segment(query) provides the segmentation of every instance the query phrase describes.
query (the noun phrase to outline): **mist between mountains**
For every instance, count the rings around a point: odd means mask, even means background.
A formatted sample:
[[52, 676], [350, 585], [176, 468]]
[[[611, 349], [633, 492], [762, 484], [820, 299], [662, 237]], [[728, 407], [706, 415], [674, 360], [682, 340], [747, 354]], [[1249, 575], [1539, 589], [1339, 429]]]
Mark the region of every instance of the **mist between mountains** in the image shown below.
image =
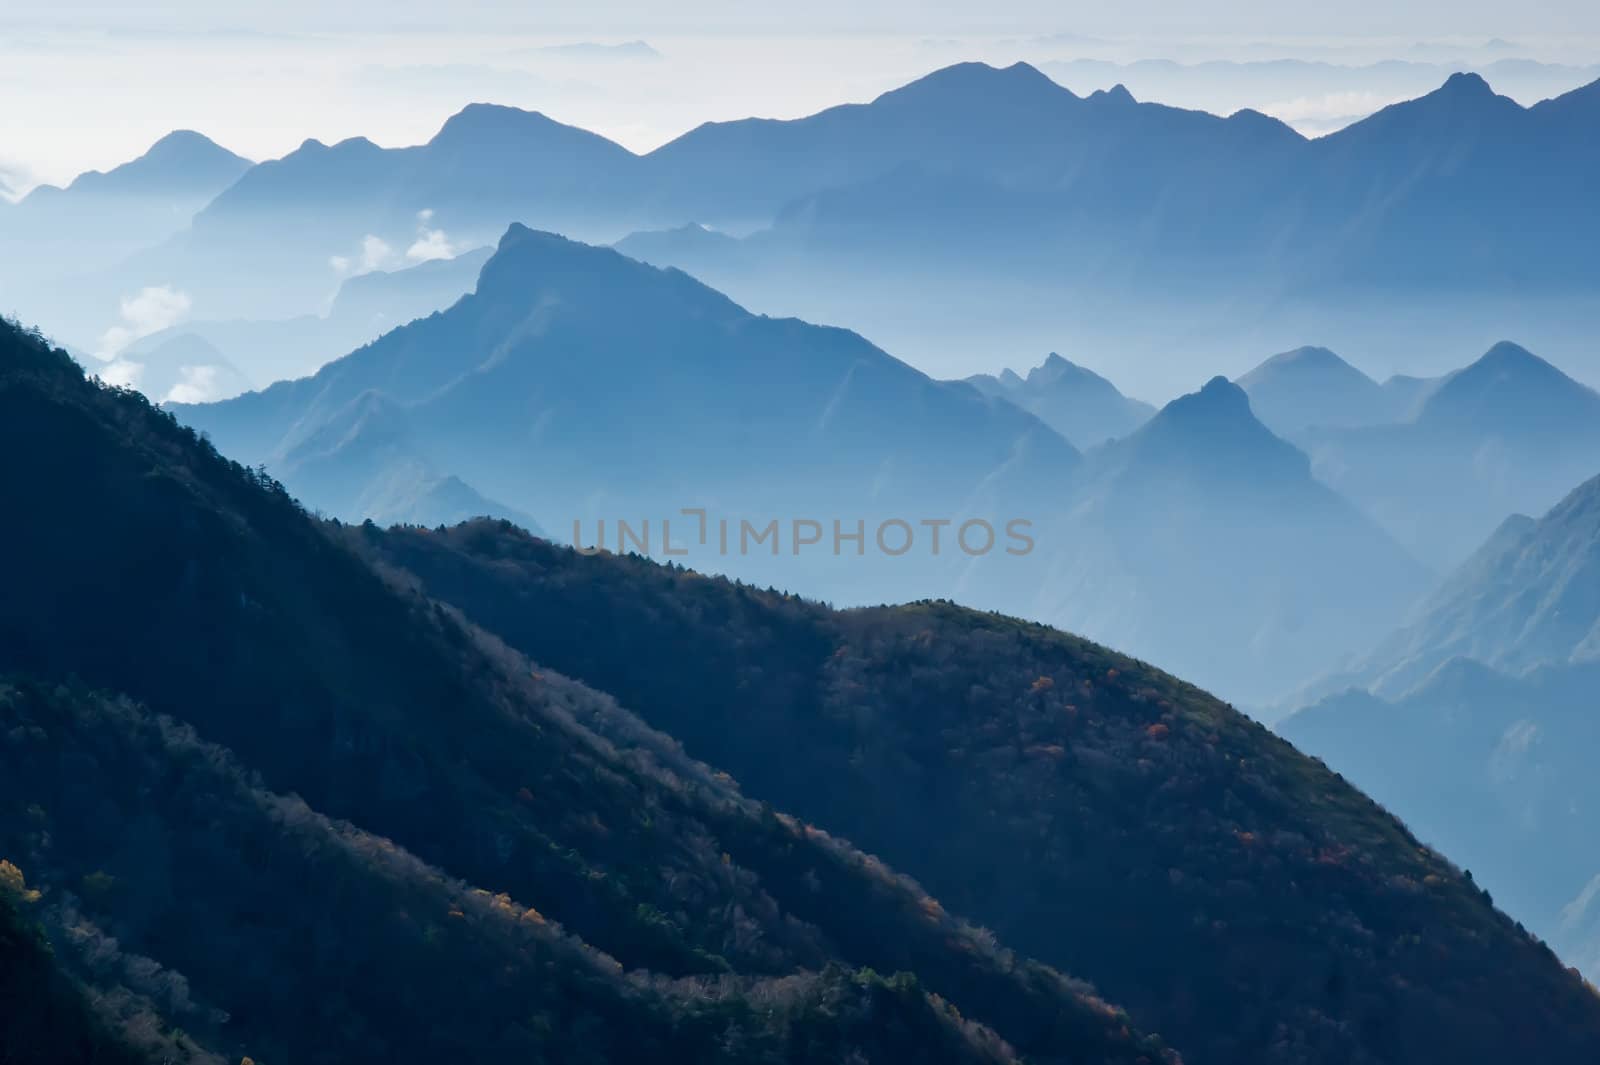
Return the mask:
[[588, 531], [582, 519], [573, 519], [571, 545], [582, 554], [608, 551], [677, 558], [707, 552], [722, 556], [866, 556], [872, 554], [886, 557], [960, 555], [976, 558], [991, 555], [1027, 556], [1034, 551], [1033, 522], [1023, 517], [992, 521], [983, 518], [847, 519], [717, 517], [703, 508], [682, 508], [674, 518], [596, 519]]

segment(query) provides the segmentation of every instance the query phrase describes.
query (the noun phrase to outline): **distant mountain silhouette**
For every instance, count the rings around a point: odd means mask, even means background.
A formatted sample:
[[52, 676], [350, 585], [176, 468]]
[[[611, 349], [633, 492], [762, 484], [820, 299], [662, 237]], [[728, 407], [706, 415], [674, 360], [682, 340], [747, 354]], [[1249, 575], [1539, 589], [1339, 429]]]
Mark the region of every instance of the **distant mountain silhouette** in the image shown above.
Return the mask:
[[452, 234], [477, 244], [503, 230], [509, 221], [525, 217], [562, 228], [586, 231], [586, 219], [628, 213], [626, 180], [636, 156], [605, 138], [555, 121], [539, 112], [479, 102], [453, 115], [425, 145], [384, 149], [361, 137], [330, 146], [311, 139], [283, 158], [261, 166], [228, 189], [195, 217], [192, 241], [202, 255], [216, 252], [216, 242], [242, 238], [254, 248], [267, 235], [263, 227], [278, 226], [284, 254], [305, 254], [304, 243], [325, 226], [320, 246], [327, 249], [330, 235], [345, 233], [349, 248], [356, 248], [364, 234], [377, 234], [401, 246], [413, 232], [419, 212], [428, 211]]
[[983, 392], [1012, 402], [1037, 416], [1080, 449], [1085, 449], [1127, 434], [1145, 422], [1156, 410], [1148, 404], [1124, 396], [1106, 379], [1051, 352], [1043, 364], [1030, 370], [1025, 379], [1008, 369], [998, 376], [978, 375], [966, 378], [966, 382]]
[[1469, 366], [1432, 383], [1419, 382], [1411, 389], [1417, 408], [1410, 421], [1389, 425], [1315, 431], [1306, 438], [1318, 474], [1359, 504], [1418, 554], [1450, 566], [1462, 560], [1511, 513], [1543, 513], [1577, 483], [1600, 469], [1600, 395], [1518, 345], [1502, 341]]
[[1248, 395], [1253, 412], [1277, 433], [1291, 437], [1312, 426], [1346, 426], [1374, 424], [1392, 419], [1383, 387], [1326, 348], [1304, 347], [1273, 356], [1236, 381]]
[[[526, 513], [565, 540], [579, 527], [587, 544], [602, 519], [615, 549], [618, 523], [657, 519], [652, 552], [664, 557], [660, 519], [673, 518], [675, 546], [694, 528], [692, 565], [855, 604], [944, 593], [1077, 628], [1143, 656], [1184, 666], [1236, 699], [1265, 705], [1340, 664], [1398, 621], [1421, 589], [1424, 570], [1338, 496], [1312, 479], [1306, 457], [1255, 420], [1244, 392], [1220, 379], [1084, 461], [1074, 447], [1028, 411], [960, 382], [935, 382], [846, 331], [755, 316], [686, 275], [515, 226], [483, 269], [476, 291], [446, 311], [402, 328], [307, 377], [211, 406], [175, 408], [228, 452], [265, 465], [309, 505], [353, 520], [388, 497], [389, 488], [454, 475], [502, 511]], [[936, 555], [923, 522], [976, 519], [999, 530], [1014, 518], [1031, 522], [1033, 548], [1018, 556], [959, 551], [949, 527]], [[740, 523], [816, 521], [825, 546], [813, 552], [740, 547]], [[924, 539], [910, 558], [889, 558], [830, 536], [891, 520], [909, 523]], [[731, 520], [731, 550], [699, 537], [686, 508]], [[1033, 375], [1041, 394], [1084, 382], [1058, 359]], [[1126, 411], [1126, 402], [1105, 385], [1098, 394]]]
[[535, 520], [518, 510], [487, 500], [459, 478], [437, 472], [412, 438], [404, 409], [379, 392], [366, 392], [303, 435], [297, 434], [285, 443], [282, 458], [273, 465], [277, 473], [294, 485], [302, 501], [326, 515], [358, 523], [365, 519], [384, 524], [448, 525], [476, 517], [504, 518], [532, 531], [542, 532]]
[[690, 223], [670, 229], [641, 231], [630, 234], [612, 246], [630, 258], [660, 266], [675, 266], [697, 274], [700, 266], [711, 264], [716, 268], [729, 268], [745, 246], [740, 240], [728, 234], [697, 223]]
[[[745, 238], [713, 248], [688, 234], [627, 250], [659, 265], [682, 265], [750, 307], [846, 324], [903, 351], [957, 352], [1004, 330], [1009, 345], [1076, 330], [1074, 344], [1118, 344], [1131, 360], [1222, 359], [1251, 329], [1302, 330], [1308, 317], [1337, 323], [1330, 340], [1383, 346], [1382, 319], [1404, 306], [1425, 342], [1444, 345], [1525, 310], [1530, 293], [1542, 300], [1539, 338], [1580, 336], [1580, 296], [1594, 287], [1588, 190], [1600, 174], [1600, 155], [1585, 136], [1597, 111], [1593, 86], [1528, 109], [1495, 95], [1477, 75], [1455, 76], [1437, 91], [1312, 142], [1263, 114], [1243, 110], [1227, 118], [1137, 101], [1123, 89], [1076, 96], [1032, 67], [958, 64], [867, 101], [796, 119], [708, 123], [643, 156], [537, 113], [482, 104], [466, 107], [425, 144], [388, 150], [358, 138], [330, 146], [311, 141], [283, 159], [255, 168], [200, 213], [191, 232], [60, 298], [108, 312], [117, 297], [150, 283], [170, 283], [191, 293], [206, 317], [283, 318], [314, 311], [332, 285], [328, 260], [356, 256], [369, 236], [403, 251], [425, 230], [446, 235], [455, 247], [493, 240], [514, 220], [588, 240], [615, 241], [634, 231], [676, 231], [693, 220]], [[965, 310], [936, 323], [928, 305]], [[53, 325], [77, 320], [50, 304]]]
[[1471, 365], [1443, 379], [1421, 407], [1414, 421], [1425, 429], [1468, 436], [1500, 435], [1510, 440], [1529, 443], [1567, 441], [1589, 429], [1592, 435], [1600, 435], [1600, 393], [1581, 385], [1549, 363], [1516, 344], [1502, 340]]
[[[0, 203], [0, 238], [11, 248], [28, 248], [27, 256], [13, 255], [0, 265], [0, 281], [18, 306], [49, 307], [71, 302], [72, 293], [53, 292], [61, 277], [109, 268], [141, 249], [153, 246], [185, 228], [196, 211], [249, 170], [252, 163], [192, 131], [178, 131], [161, 138], [143, 156], [105, 172], [91, 171], [80, 175], [66, 187], [38, 186], [16, 204]], [[130, 289], [162, 281], [144, 278]]]
[[[251, 165], [250, 161], [225, 149], [197, 132], [176, 130], [160, 139], [140, 157], [106, 172], [90, 171], [80, 175], [64, 189], [47, 185], [34, 188], [18, 205], [81, 203], [93, 198], [164, 199], [176, 201], [210, 198], [239, 178]], [[62, 197], [79, 197], [75, 201]]]
[[1388, 627], [1423, 592], [1427, 576], [1423, 568], [1349, 503], [1312, 477], [1307, 456], [1260, 424], [1243, 390], [1219, 376], [1198, 392], [1175, 400], [1133, 434], [1089, 453], [1067, 538], [1078, 550], [1039, 585], [1040, 614], [1191, 673], [1253, 705], [1265, 705], [1318, 667], [1367, 648], [1374, 629]]
[[1584, 483], [1538, 520], [1519, 515], [1511, 518], [1424, 603], [1415, 621], [1388, 638], [1363, 664], [1356, 675], [1382, 692], [1401, 694], [1452, 658], [1467, 657], [1515, 674], [1540, 665], [1600, 660], [1600, 476]]
[[[297, 442], [325, 433], [343, 439], [357, 399], [378, 393], [427, 468], [457, 475], [481, 492], [566, 534], [574, 522], [676, 516], [685, 507], [713, 506], [736, 522], [803, 519], [853, 529], [858, 519], [947, 520], [979, 511], [997, 522], [1056, 507], [1079, 453], [1035, 417], [959, 384], [935, 382], [847, 331], [755, 316], [680, 272], [656, 269], [604, 250], [513, 225], [483, 269], [475, 292], [441, 314], [408, 325], [307, 377], [218, 405], [180, 411], [232, 453], [266, 464], [301, 492], [292, 458]], [[921, 585], [909, 565], [878, 574], [906, 592]], [[725, 563], [778, 567], [769, 554]], [[951, 549], [939, 564], [959, 568], [963, 557]], [[340, 514], [327, 497], [313, 492], [307, 499]]]

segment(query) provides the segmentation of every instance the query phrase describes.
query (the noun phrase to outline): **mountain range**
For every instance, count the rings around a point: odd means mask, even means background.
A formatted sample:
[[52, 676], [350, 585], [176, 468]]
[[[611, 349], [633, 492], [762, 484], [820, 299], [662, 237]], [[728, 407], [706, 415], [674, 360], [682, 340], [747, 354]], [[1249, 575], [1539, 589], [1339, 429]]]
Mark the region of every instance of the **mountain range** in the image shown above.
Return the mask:
[[[1031, 493], [1061, 483], [1078, 464], [1078, 451], [1031, 415], [958, 384], [933, 381], [850, 332], [751, 314], [680, 272], [658, 270], [606, 250], [513, 225], [483, 268], [475, 291], [447, 311], [410, 324], [307, 377], [211, 406], [178, 408], [180, 415], [232, 453], [269, 466], [308, 504], [335, 514], [347, 513], [353, 498], [348, 479], [332, 492], [302, 474], [309, 455], [326, 468], [344, 452], [369, 455], [372, 434], [404, 435], [428, 464], [565, 534], [576, 523], [677, 519], [684, 508], [701, 508], [758, 526], [812, 519], [831, 534], [833, 522], [951, 520], [975, 512], [1003, 524]], [[725, 564], [768, 580], [811, 562], [771, 540], [751, 551], [733, 550]], [[849, 568], [860, 593], [902, 598], [914, 593], [920, 574], [858, 562]], [[965, 560], [952, 549], [935, 561], [949, 572]], [[842, 565], [824, 546], [816, 565]]]
[[[83, 347], [82, 323], [110, 316], [118, 299], [149, 285], [172, 284], [207, 318], [283, 319], [319, 309], [337, 279], [328, 263], [359, 256], [370, 239], [396, 251], [440, 241], [467, 248], [495, 240], [512, 221], [606, 242], [636, 230], [659, 231], [625, 245], [659, 265], [679, 265], [757, 310], [847, 325], [898, 351], [917, 351], [924, 370], [968, 369], [979, 343], [1045, 351], [1047, 343], [1126, 351], [1136, 391], [1162, 392], [1198, 360], [1218, 369], [1262, 337], [1316, 329], [1334, 344], [1380, 347], [1407, 373], [1431, 373], [1446, 351], [1514, 326], [1534, 346], [1579, 357], [1593, 289], [1591, 212], [1585, 210], [1600, 158], [1589, 143], [1600, 82], [1528, 108], [1495, 94], [1479, 75], [1456, 74], [1437, 90], [1314, 141], [1255, 111], [1223, 117], [1137, 101], [1122, 87], [1078, 97], [1028, 65], [958, 64], [861, 104], [842, 105], [802, 119], [708, 123], [643, 156], [537, 113], [479, 103], [461, 111], [424, 145], [386, 149], [359, 138], [329, 146], [312, 141], [281, 159], [250, 168], [195, 215], [189, 229], [69, 288], [37, 293], [51, 329]], [[1404, 307], [1406, 328], [1375, 330], [1372, 322]], [[730, 236], [708, 241], [697, 222]]]
[[1381, 693], [1402, 694], [1454, 658], [1467, 658], [1515, 675], [1541, 665], [1579, 663], [1600, 658], [1600, 476], [1585, 482], [1539, 519], [1514, 514], [1426, 600], [1413, 621], [1386, 639], [1360, 666], [1353, 676]]
[[1600, 395], [1518, 344], [1500, 341], [1470, 365], [1432, 382], [1412, 381], [1384, 386], [1390, 397], [1409, 389], [1415, 412], [1403, 420], [1380, 424], [1311, 431], [1301, 439], [1320, 477], [1360, 505], [1419, 556], [1446, 566], [1461, 562], [1511, 513], [1543, 513], [1577, 483], [1600, 469]]
[[[1129, 436], [1082, 453], [1035, 413], [1085, 440], [1144, 414], [1107, 384], [1094, 385], [1057, 358], [1031, 376], [1016, 404], [961, 382], [936, 382], [847, 331], [754, 315], [678, 271], [656, 269], [606, 250], [513, 226], [483, 269], [475, 292], [441, 313], [399, 329], [312, 375], [218, 404], [172, 408], [231, 455], [266, 467], [311, 508], [350, 520], [401, 516], [441, 478], [457, 478], [502, 516], [527, 515], [564, 540], [668, 557], [681, 551], [700, 568], [858, 605], [939, 594], [1076, 628], [1133, 654], [1170, 663], [1249, 705], [1267, 705], [1369, 648], [1372, 633], [1391, 627], [1424, 589], [1428, 573], [1368, 520], [1312, 476], [1306, 456], [1260, 424], [1243, 392], [1223, 380], [1171, 405]], [[657, 534], [623, 544], [618, 522]], [[820, 546], [808, 551], [794, 541], [808, 521]], [[741, 523], [758, 532], [775, 522], [780, 534], [751, 543]], [[1005, 536], [1020, 521], [1030, 544]], [[1197, 610], [1211, 617], [1203, 629], [1188, 622]], [[1073, 392], [1085, 392], [1084, 406], [1063, 405]]]
[[28, 249], [25, 262], [19, 255], [0, 265], [0, 281], [17, 307], [33, 305], [33, 295], [47, 280], [114, 267], [131, 255], [186, 228], [196, 213], [243, 175], [253, 164], [193, 131], [176, 131], [158, 140], [143, 156], [109, 170], [85, 172], [65, 187], [39, 185], [13, 205], [0, 199], [0, 237], [11, 247]]
[[[723, 1061], [1163, 1061], [1164, 1047], [1080, 983], [1002, 949], [875, 858], [754, 800], [597, 691], [532, 664], [390, 572], [372, 568], [260, 474], [233, 463], [135, 394], [96, 387], [61, 353], [9, 326], [0, 327], [0, 434], [7, 449], [28, 446], [50, 462], [5, 465], [4, 492], [41, 520], [13, 523], [3, 536], [8, 593], [0, 610], [0, 844], [8, 886], [51, 945], [57, 969], [145, 1060], [491, 1057]], [[1566, 977], [1470, 892], [1453, 886], [1504, 946], [1560, 986]], [[0, 1044], [34, 1030], [6, 1019]], [[0, 958], [8, 982], [19, 957]], [[1004, 1035], [970, 1017], [990, 1015]]]
[[998, 375], [973, 375], [965, 381], [985, 394], [1008, 400], [1035, 415], [1081, 450], [1130, 434], [1156, 412], [1151, 405], [1122, 395], [1110, 381], [1052, 352], [1041, 365], [1030, 370], [1025, 378], [1007, 368]]
[[[1271, 1062], [1581, 1060], [1600, 1042], [1600, 1000], [1460, 873], [1359, 792], [1224, 704], [1148, 666], [1044, 627], [937, 603], [846, 612], [631, 557], [580, 554], [490, 521], [434, 532], [315, 522], [268, 476], [238, 465], [136, 393], [99, 387], [37, 337], [0, 325], [0, 447], [49, 459], [0, 465], [0, 492], [30, 518], [0, 527], [7, 596], [0, 600], [0, 936], [29, 945], [0, 957], [0, 980], [29, 996], [0, 998], [0, 1044], [11, 1058], [66, 1052], [68, 1032], [40, 1031], [32, 1007], [90, 1011], [117, 1042], [110, 1060], [522, 1058], [758, 1062]], [[1128, 995], [1126, 1010], [1049, 966], [1056, 959]], [[987, 932], [956, 916], [967, 904], [994, 919]]]

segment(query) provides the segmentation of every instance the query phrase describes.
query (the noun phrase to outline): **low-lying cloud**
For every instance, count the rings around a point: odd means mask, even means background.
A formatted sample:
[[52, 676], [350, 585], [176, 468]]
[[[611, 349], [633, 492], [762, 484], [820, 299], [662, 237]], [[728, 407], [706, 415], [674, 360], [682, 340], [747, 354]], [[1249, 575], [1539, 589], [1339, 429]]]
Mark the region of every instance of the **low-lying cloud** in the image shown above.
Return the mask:
[[399, 269], [431, 260], [454, 258], [464, 250], [453, 242], [445, 230], [432, 225], [434, 214], [433, 209], [424, 209], [417, 212], [415, 234], [402, 254], [386, 240], [374, 234], [364, 236], [358, 255], [335, 255], [329, 258], [329, 266], [342, 278], [383, 270]]
[[161, 402], [184, 403], [201, 403], [218, 397], [220, 369], [213, 365], [184, 365], [179, 368], [179, 380], [161, 400]]
[[424, 209], [418, 213], [418, 237], [408, 248], [405, 254], [407, 260], [416, 263], [439, 259], [454, 258], [460, 252], [449, 239], [444, 230], [435, 228], [430, 225], [434, 212], [430, 209]]
[[193, 304], [189, 295], [168, 285], [144, 287], [134, 296], [123, 298], [120, 303], [121, 322], [107, 330], [102, 336], [96, 354], [100, 359], [111, 360], [130, 344], [137, 340], [173, 326], [186, 317]]

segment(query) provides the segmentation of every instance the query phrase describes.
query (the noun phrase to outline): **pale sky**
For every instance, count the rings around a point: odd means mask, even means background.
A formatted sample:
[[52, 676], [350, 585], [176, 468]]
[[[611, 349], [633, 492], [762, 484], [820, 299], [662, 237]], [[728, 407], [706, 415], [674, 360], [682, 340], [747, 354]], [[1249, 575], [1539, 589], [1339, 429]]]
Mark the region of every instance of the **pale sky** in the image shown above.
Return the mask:
[[[485, 100], [533, 108], [645, 151], [703, 121], [758, 115], [792, 118], [841, 101], [862, 100], [940, 66], [970, 58], [999, 63], [1166, 58], [1186, 62], [1294, 57], [1357, 65], [1394, 57], [1452, 63], [1512, 57], [1572, 64], [1600, 63], [1600, 5], [1587, 0], [1531, 0], [1515, 5], [1485, 0], [1357, 0], [1335, 5], [1241, 0], [1200, 6], [1183, 0], [1137, 0], [1117, 6], [1052, 0], [995, 0], [982, 4], [932, 0], [823, 0], [783, 6], [746, 0], [625, 0], [559, 5], [483, 0], [423, 3], [418, 0], [279, 0], [275, 3], [172, 0], [130, 6], [106, 2], [9, 0], [0, 9], [0, 180], [18, 187], [127, 161], [173, 128], [194, 128], [252, 159], [278, 157], [311, 136], [329, 142], [360, 134], [387, 146], [421, 142], [468, 101]], [[1266, 86], [1261, 99], [1244, 101], [1306, 128], [1391, 102], [1377, 93], [1347, 99], [1276, 99]], [[645, 40], [662, 56], [655, 60], [575, 56], [552, 47]]]

